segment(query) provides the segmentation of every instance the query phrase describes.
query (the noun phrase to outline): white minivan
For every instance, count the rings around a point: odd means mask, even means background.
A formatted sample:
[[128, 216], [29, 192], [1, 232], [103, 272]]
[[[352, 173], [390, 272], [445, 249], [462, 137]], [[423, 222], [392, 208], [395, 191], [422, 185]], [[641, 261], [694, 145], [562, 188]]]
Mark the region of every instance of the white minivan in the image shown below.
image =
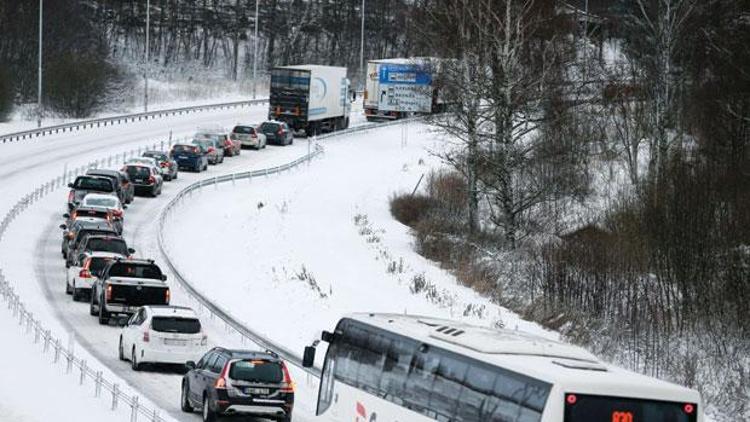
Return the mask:
[[195, 312], [191, 308], [176, 306], [143, 306], [131, 316], [127, 323], [122, 329], [119, 342], [119, 358], [124, 361], [129, 359], [133, 370], [140, 370], [144, 363], [173, 364], [183, 365], [189, 361], [197, 361], [208, 350], [207, 337], [203, 331], [201, 323]]

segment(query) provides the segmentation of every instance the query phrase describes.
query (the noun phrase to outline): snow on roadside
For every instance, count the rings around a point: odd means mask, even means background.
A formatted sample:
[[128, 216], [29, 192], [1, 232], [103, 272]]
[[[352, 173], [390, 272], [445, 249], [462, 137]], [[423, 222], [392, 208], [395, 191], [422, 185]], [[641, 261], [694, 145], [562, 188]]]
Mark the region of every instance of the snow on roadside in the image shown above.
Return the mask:
[[186, 200], [173, 214], [165, 229], [165, 240], [174, 263], [193, 284], [216, 303], [251, 327], [296, 351], [313, 340], [322, 329], [331, 329], [340, 317], [350, 312], [385, 312], [418, 314], [459, 319], [485, 326], [501, 325], [557, 339], [558, 335], [526, 321], [458, 283], [453, 275], [414, 252], [409, 229], [391, 218], [388, 199], [395, 192], [411, 191], [421, 176], [440, 166], [439, 160], [428, 151], [440, 148], [443, 141], [421, 124], [410, 124], [406, 131], [397, 126], [324, 141], [326, 152], [322, 158], [289, 174], [255, 180], [234, 187], [230, 184], [205, 189]]
[[[11, 311], [4, 306], [0, 307], [0, 330], [3, 334], [3, 344], [14, 344], [13, 348], [4, 347], [0, 348], [0, 360], [9, 364], [3, 365], [3, 379], [13, 381], [0, 383], [0, 420], [7, 422], [23, 422], [63, 420], [92, 421], [112, 420], [113, 416], [106, 398], [94, 399], [94, 386], [90, 379], [82, 386], [78, 386], [78, 373], [66, 374], [64, 360], [60, 360], [57, 364], [53, 363], [53, 352], [48, 352], [45, 356], [42, 352], [42, 344], [33, 344], [33, 335], [24, 334], [21, 327], [13, 319]], [[119, 420], [126, 420], [130, 413], [123, 404], [118, 411]], [[44, 404], [40, 406], [39, 397], [44, 397]]]

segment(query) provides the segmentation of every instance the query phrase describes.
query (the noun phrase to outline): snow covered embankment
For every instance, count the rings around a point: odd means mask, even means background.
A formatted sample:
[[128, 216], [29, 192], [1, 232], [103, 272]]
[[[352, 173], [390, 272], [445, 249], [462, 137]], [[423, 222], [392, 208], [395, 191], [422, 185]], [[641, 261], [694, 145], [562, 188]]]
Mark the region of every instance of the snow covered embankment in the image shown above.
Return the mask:
[[500, 325], [555, 338], [557, 334], [545, 330], [492, 303], [472, 290], [459, 285], [454, 277], [414, 251], [409, 229], [391, 218], [387, 200], [396, 191], [412, 191], [422, 175], [441, 165], [428, 151], [442, 148], [443, 141], [421, 124], [411, 123], [405, 128], [395, 126], [323, 141], [326, 151], [323, 157], [288, 174], [204, 189], [179, 206], [165, 226], [165, 240], [174, 263], [195, 287], [246, 325], [293, 350], [299, 350], [315, 338], [321, 329], [329, 329], [346, 313], [368, 311], [419, 314], [460, 319], [485, 326]]

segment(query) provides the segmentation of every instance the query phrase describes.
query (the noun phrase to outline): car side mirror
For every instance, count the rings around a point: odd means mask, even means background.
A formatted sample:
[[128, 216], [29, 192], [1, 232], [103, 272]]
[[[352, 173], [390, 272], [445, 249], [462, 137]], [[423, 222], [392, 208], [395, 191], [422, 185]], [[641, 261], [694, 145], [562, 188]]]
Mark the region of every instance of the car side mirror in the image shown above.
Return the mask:
[[60, 229], [65, 230], [67, 229], [67, 225], [65, 224], [61, 224], [59, 227]]
[[166, 281], [167, 279], [167, 275], [164, 275], [164, 273], [161, 277], [162, 281]]
[[313, 346], [307, 346], [304, 350], [302, 364], [304, 368], [309, 368], [313, 367], [315, 358], [316, 350], [317, 349]]
[[185, 364], [185, 368], [188, 370], [192, 370], [196, 369], [196, 365], [194, 361], [187, 361]]
[[70, 268], [71, 267], [71, 263], [68, 261], [66, 261], [66, 265], [65, 263], [66, 268]]
[[67, 186], [70, 188], [73, 188], [74, 184], [71, 182], [70, 184], [69, 182]]
[[64, 218], [68, 219], [70, 218], [70, 214], [68, 213], [64, 213], [63, 216]]
[[128, 248], [128, 253], [132, 255], [133, 254], [137, 251], [136, 250], [132, 248]]
[[123, 209], [128, 209], [128, 206], [125, 204], [122, 205]]
[[332, 343], [332, 342], [334, 338], [334, 334], [332, 333], [327, 331], [323, 331], [321, 334], [321, 340], [328, 343]]

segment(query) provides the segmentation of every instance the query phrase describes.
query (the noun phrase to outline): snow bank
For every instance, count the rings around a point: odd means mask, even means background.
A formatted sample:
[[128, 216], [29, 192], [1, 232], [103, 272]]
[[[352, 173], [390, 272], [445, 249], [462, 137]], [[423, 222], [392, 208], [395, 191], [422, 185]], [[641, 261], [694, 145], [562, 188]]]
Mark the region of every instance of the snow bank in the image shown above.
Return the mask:
[[240, 184], [206, 188], [181, 204], [165, 227], [165, 238], [172, 260], [190, 282], [216, 303], [251, 327], [292, 349], [300, 351], [324, 329], [331, 329], [339, 318], [347, 313], [368, 311], [419, 314], [459, 319], [486, 326], [501, 325], [555, 338], [557, 334], [545, 330], [492, 303], [472, 290], [459, 285], [453, 275], [415, 253], [409, 229], [390, 217], [388, 198], [395, 192], [412, 191], [421, 176], [441, 165], [429, 151], [441, 149], [445, 141], [419, 123], [404, 127], [383, 128], [345, 138], [324, 140], [326, 151], [322, 158], [291, 173]]

